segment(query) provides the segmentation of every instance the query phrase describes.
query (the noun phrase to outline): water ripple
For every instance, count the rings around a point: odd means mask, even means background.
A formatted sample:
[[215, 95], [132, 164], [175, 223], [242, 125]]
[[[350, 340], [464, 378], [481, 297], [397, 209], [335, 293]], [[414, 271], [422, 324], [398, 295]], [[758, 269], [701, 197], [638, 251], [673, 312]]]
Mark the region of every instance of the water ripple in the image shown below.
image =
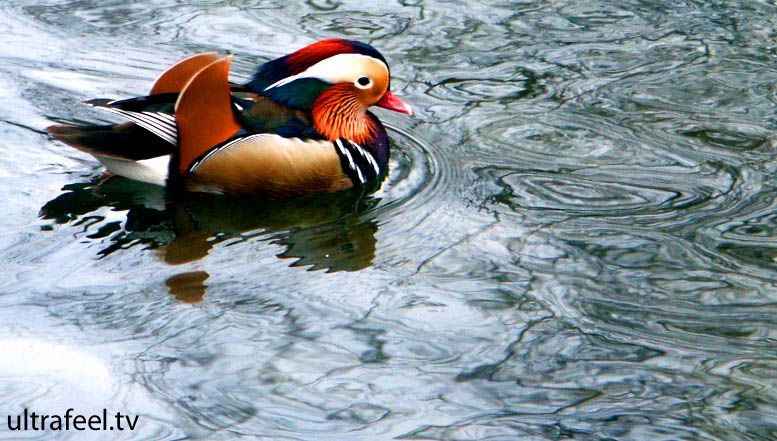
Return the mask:
[[[698, 204], [727, 193], [735, 182], [735, 177], [728, 174], [725, 169], [718, 167], [702, 167], [704, 171], [674, 167], [658, 167], [631, 169], [620, 167], [599, 168], [578, 170], [573, 173], [525, 173], [495, 169], [481, 170], [482, 174], [491, 180], [495, 179], [503, 190], [495, 197], [496, 201], [507, 204], [515, 210], [523, 208], [549, 210], [558, 210], [569, 216], [604, 215], [610, 217], [665, 212]], [[687, 175], [694, 175], [695, 183], [684, 180]]]

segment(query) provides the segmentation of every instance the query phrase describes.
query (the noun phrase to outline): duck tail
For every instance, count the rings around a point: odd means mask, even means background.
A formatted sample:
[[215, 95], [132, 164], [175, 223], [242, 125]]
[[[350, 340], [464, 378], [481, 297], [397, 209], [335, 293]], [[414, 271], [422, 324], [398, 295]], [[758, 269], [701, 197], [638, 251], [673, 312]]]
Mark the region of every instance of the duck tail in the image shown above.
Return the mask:
[[173, 146], [159, 137], [132, 123], [125, 123], [113, 125], [52, 125], [46, 129], [53, 138], [81, 151], [95, 155], [115, 157], [132, 160], [139, 160], [152, 158], [172, 153]]

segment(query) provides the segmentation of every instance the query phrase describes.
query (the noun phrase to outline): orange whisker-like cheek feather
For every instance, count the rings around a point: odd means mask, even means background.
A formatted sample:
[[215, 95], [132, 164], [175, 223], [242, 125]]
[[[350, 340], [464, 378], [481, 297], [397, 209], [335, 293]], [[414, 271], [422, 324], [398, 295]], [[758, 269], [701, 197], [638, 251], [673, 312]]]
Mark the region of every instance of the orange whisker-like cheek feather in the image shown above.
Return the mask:
[[349, 84], [334, 85], [324, 92], [316, 101], [313, 106], [312, 113], [316, 130], [330, 140], [335, 140], [339, 138], [345, 138], [357, 143], [367, 142], [374, 135], [375, 129], [366, 114], [366, 107], [353, 92]]

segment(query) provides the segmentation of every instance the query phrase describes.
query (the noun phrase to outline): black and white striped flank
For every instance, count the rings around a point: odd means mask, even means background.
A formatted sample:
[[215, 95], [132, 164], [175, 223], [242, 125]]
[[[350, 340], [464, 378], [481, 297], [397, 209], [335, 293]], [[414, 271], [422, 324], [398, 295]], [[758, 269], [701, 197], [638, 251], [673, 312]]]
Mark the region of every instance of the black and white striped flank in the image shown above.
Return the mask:
[[364, 185], [378, 177], [381, 171], [377, 162], [371, 152], [359, 145], [345, 138], [341, 138], [334, 141], [334, 145], [341, 162], [342, 168], [352, 181], [357, 185]]

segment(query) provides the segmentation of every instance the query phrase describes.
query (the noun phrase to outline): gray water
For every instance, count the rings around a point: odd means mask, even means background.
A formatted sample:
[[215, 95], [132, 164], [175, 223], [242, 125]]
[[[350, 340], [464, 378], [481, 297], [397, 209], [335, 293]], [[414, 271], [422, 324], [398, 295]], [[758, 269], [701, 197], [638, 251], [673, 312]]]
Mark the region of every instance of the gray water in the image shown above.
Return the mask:
[[[764, 1], [520, 1], [498, 4], [418, 2], [182, 2], [162, 1], [16, 1], [0, 4], [0, 313], [0, 439], [533, 440], [777, 440], [777, 229], [775, 115], [777, 72], [777, 7]], [[233, 79], [246, 79], [257, 64], [328, 36], [358, 39], [377, 46], [391, 63], [394, 91], [417, 109], [412, 118], [378, 110], [393, 139], [391, 176], [373, 196], [343, 195], [281, 202], [199, 198], [171, 205], [159, 189], [118, 178], [105, 181], [95, 160], [49, 139], [41, 130], [54, 122], [111, 121], [111, 117], [80, 104], [91, 97], [128, 97], [145, 93], [160, 69], [189, 54], [212, 50], [235, 54]], [[120, 411], [140, 418], [134, 432], [12, 432], [4, 417], [27, 409], [61, 416], [69, 406], [82, 414]]]

